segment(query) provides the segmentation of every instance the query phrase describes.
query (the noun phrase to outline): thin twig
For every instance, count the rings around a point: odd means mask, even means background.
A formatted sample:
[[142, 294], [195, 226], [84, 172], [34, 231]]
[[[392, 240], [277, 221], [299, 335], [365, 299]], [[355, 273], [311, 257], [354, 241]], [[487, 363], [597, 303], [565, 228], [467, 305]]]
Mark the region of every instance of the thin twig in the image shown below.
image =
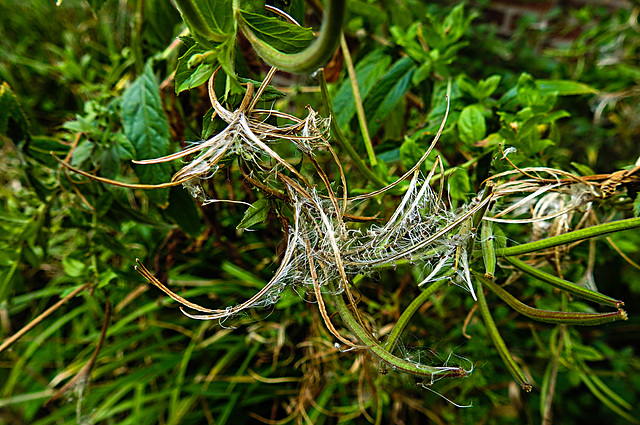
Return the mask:
[[73, 291], [41, 314], [13, 335], [5, 340], [0, 347], [0, 352], [1, 352], [10, 346], [16, 341], [55, 311], [89, 286], [88, 282]]

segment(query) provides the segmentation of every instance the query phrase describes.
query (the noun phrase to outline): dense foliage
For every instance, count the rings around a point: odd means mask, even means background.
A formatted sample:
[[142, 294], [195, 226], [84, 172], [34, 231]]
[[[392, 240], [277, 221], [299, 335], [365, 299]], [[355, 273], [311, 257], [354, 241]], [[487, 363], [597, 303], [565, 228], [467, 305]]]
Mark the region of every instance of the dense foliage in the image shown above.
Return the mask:
[[[490, 0], [460, 4], [353, 0], [324, 14], [320, 2], [299, 0], [268, 2], [304, 25], [297, 27], [264, 3], [211, 0], [171, 1], [0, 1], [9, 18], [0, 22], [0, 319], [0, 424], [115, 423], [121, 424], [328, 423], [589, 423], [604, 417], [637, 424], [640, 378], [637, 346], [640, 293], [640, 195], [640, 83], [638, 6], [622, 8], [556, 6], [524, 17], [507, 33], [499, 32]], [[344, 38], [325, 22], [343, 19]], [[321, 48], [313, 32], [304, 26], [320, 28]]]

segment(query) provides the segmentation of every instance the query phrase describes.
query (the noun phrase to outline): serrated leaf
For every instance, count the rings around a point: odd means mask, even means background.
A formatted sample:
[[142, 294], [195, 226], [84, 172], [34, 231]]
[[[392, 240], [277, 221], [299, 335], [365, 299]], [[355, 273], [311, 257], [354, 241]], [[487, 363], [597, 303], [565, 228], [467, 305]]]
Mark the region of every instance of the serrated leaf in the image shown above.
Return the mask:
[[237, 229], [246, 229], [256, 224], [261, 223], [265, 221], [268, 215], [270, 206], [269, 200], [265, 198], [260, 198], [255, 202], [246, 210], [243, 218], [239, 224], [238, 223]]
[[369, 130], [372, 135], [375, 134], [382, 125], [385, 118], [396, 104], [405, 94], [410, 86], [412, 76], [416, 69], [416, 66], [412, 59], [406, 57], [397, 61], [393, 66], [374, 87], [364, 101], [364, 105], [365, 113], [367, 117]]
[[225, 0], [173, 0], [194, 39], [203, 45], [214, 48], [216, 44], [220, 43], [232, 37], [233, 29], [233, 9], [232, 2]]
[[[373, 87], [376, 82], [385, 72], [388, 68], [391, 61], [391, 57], [385, 54], [383, 50], [375, 50], [360, 60], [355, 67], [359, 91], [362, 97], [365, 98]], [[338, 126], [343, 127], [347, 126], [356, 113], [356, 106], [353, 95], [353, 91], [350, 80], [347, 78], [342, 84], [333, 100], [334, 110], [336, 114], [335, 118]]]
[[188, 49], [187, 50], [194, 46], [196, 44], [196, 40], [190, 35], [186, 35], [182, 36], [178, 36], [178, 37], [186, 47]]
[[[125, 92], [122, 96], [121, 111], [125, 136], [131, 141], [135, 148], [137, 159], [148, 159], [160, 157], [169, 154], [170, 142], [170, 130], [168, 122], [163, 110], [159, 91], [154, 76], [151, 62], [148, 62], [143, 72]], [[155, 184], [169, 181], [171, 174], [171, 166], [165, 162], [160, 164], [142, 165], [137, 166], [135, 170], [142, 183], [149, 184]], [[168, 196], [168, 189], [148, 191], [148, 196], [160, 205], [166, 205]]]
[[231, 32], [233, 24], [233, 17], [232, 2], [225, 0], [192, 0], [200, 12], [205, 21], [211, 30], [218, 34], [227, 34]]
[[277, 18], [268, 17], [258, 14], [252, 13], [245, 11], [240, 11], [242, 18], [245, 22], [252, 30], [256, 36], [267, 43], [274, 48], [284, 53], [297, 53], [303, 50], [311, 44], [315, 37], [313, 31], [309, 28], [300, 27], [290, 23], [282, 21]]
[[112, 140], [118, 150], [118, 154], [121, 160], [128, 160], [135, 159], [136, 153], [135, 148], [132, 143], [123, 133], [119, 131], [114, 134]]
[[472, 144], [485, 138], [486, 134], [486, 125], [485, 118], [482, 112], [482, 109], [478, 104], [466, 106], [461, 112], [457, 122], [460, 139], [467, 144]]
[[3, 82], [0, 86], [0, 135], [4, 135], [17, 142], [25, 139], [29, 135], [30, 125], [28, 119], [21, 107], [18, 99], [11, 89], [7, 82]]

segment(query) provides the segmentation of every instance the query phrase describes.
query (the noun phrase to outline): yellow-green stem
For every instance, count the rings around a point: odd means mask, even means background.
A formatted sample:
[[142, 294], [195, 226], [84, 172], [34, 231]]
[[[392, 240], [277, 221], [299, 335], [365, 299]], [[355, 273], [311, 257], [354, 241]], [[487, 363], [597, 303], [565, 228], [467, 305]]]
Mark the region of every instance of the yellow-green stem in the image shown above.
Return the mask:
[[564, 234], [551, 237], [538, 241], [496, 250], [496, 255], [501, 256], [508, 256], [525, 254], [586, 239], [602, 235], [636, 228], [640, 228], [640, 218], [628, 219], [605, 223], [570, 232]]
[[478, 304], [480, 312], [488, 332], [494, 345], [498, 351], [505, 365], [515, 380], [525, 391], [530, 392], [532, 388], [528, 382], [522, 371], [511, 355], [504, 341], [499, 332], [490, 312], [484, 293], [484, 289], [480, 280], [477, 280], [477, 292]]
[[354, 316], [341, 294], [338, 294], [333, 297], [339, 314], [345, 324], [362, 344], [375, 356], [393, 369], [426, 379], [430, 380], [436, 377], [440, 378], [445, 377], [463, 377], [468, 373], [463, 369], [459, 367], [438, 367], [423, 365], [408, 361], [397, 357], [385, 350], [371, 334], [367, 330], [363, 329], [358, 321]]
[[627, 314], [624, 310], [620, 309], [615, 312], [605, 313], [587, 313], [556, 311], [551, 311], [536, 309], [522, 303], [497, 284], [481, 275], [480, 273], [474, 272], [474, 276], [485, 286], [492, 292], [499, 297], [515, 310], [520, 313], [530, 318], [541, 322], [577, 325], [598, 325], [619, 320], [627, 320]]
[[340, 42], [351, 85], [353, 94], [354, 101], [356, 105], [356, 112], [365, 147], [369, 158], [370, 165], [373, 167], [377, 164], [377, 159], [374, 152], [367, 124], [366, 118], [357, 80], [357, 77], [345, 37], [342, 34]]
[[533, 267], [514, 257], [505, 257], [506, 260], [520, 270], [550, 285], [579, 297], [585, 299], [601, 304], [620, 308], [624, 305], [623, 301], [615, 299], [600, 293], [578, 285], [545, 272]]

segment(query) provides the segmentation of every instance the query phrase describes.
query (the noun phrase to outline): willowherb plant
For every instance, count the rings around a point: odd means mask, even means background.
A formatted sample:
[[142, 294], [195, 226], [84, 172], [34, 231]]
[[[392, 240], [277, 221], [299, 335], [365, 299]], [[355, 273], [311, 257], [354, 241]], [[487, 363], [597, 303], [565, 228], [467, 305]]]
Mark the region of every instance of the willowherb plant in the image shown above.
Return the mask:
[[[278, 200], [287, 207], [283, 215], [286, 246], [277, 269], [268, 283], [250, 298], [235, 305], [211, 308], [196, 304], [178, 295], [159, 280], [138, 260], [137, 269], [147, 280], [179, 303], [184, 314], [194, 319], [222, 321], [253, 308], [267, 307], [275, 303], [287, 287], [315, 298], [326, 327], [340, 343], [353, 348], [365, 349], [380, 360], [383, 374], [389, 368], [419, 377], [428, 385], [443, 377], [465, 377], [474, 367], [449, 366], [449, 359], [441, 366], [422, 364], [419, 359], [396, 356], [394, 350], [405, 326], [418, 309], [428, 298], [447, 284], [456, 284], [468, 290], [478, 307], [494, 344], [514, 378], [523, 389], [531, 391], [531, 384], [509, 352], [494, 322], [485, 297], [485, 288], [519, 313], [541, 322], [577, 325], [594, 325], [626, 319], [623, 302], [597, 292], [589, 268], [585, 285], [579, 285], [539, 270], [545, 255], [552, 253], [559, 264], [574, 243], [599, 235], [640, 227], [640, 218], [598, 224], [593, 205], [611, 197], [624, 179], [634, 179], [635, 171], [615, 177], [590, 179], [559, 170], [541, 167], [518, 168], [490, 177], [470, 203], [454, 208], [446, 201], [443, 179], [445, 173], [439, 156], [427, 176], [422, 175], [420, 169], [437, 142], [444, 127], [444, 121], [429, 148], [412, 168], [395, 182], [378, 190], [350, 197], [341, 159], [332, 147], [334, 141], [342, 147], [350, 146], [330, 118], [322, 118], [309, 106], [307, 118], [301, 119], [274, 109], [257, 109], [256, 105], [277, 70], [273, 67], [257, 90], [247, 83], [244, 99], [237, 109], [231, 111], [222, 105], [214, 90], [215, 71], [209, 80], [209, 94], [214, 111], [226, 124], [226, 128], [207, 140], [195, 143], [180, 152], [159, 158], [134, 161], [142, 165], [182, 159], [188, 162], [168, 182], [157, 185], [128, 185], [97, 177], [101, 181], [128, 187], [148, 189], [182, 185], [200, 202], [237, 202], [210, 198], [201, 182], [214, 178], [222, 163], [235, 160], [246, 181], [265, 197]], [[384, 342], [379, 341], [375, 331], [359, 312], [353, 282], [382, 269], [408, 263], [420, 270], [422, 292], [405, 310]], [[525, 305], [495, 281], [496, 267], [507, 265], [575, 296], [615, 308], [613, 312], [603, 313], [541, 310]], [[388, 193], [408, 180], [405, 191], [395, 210], [376, 217], [355, 216], [358, 204]], [[507, 248], [492, 230], [495, 223], [532, 224], [531, 242]], [[284, 142], [290, 142], [316, 173], [307, 177], [278, 153], [275, 145]], [[325, 151], [329, 153], [338, 172], [342, 193], [335, 193], [330, 176], [316, 159]], [[351, 335], [343, 332], [333, 324], [328, 305], [332, 303]], [[286, 66], [298, 59], [293, 55], [265, 61], [293, 71], [301, 68]], [[271, 124], [270, 117], [276, 117], [290, 124], [280, 126]], [[331, 114], [331, 106], [325, 91], [325, 108]], [[431, 187], [437, 175], [441, 187], [437, 190]], [[515, 257], [524, 254], [533, 255], [527, 262]], [[65, 166], [86, 176], [92, 176], [63, 162]], [[333, 8], [328, 14], [335, 14], [337, 1], [329, 1]], [[263, 56], [269, 57], [269, 49], [257, 50]], [[250, 31], [242, 17], [239, 26]], [[325, 21], [323, 35], [331, 29]], [[353, 161], [360, 161], [346, 148]], [[325, 88], [324, 77], [320, 72], [321, 85]], [[247, 33], [250, 41], [262, 44]], [[192, 22], [189, 27], [195, 30], [199, 26]]]

